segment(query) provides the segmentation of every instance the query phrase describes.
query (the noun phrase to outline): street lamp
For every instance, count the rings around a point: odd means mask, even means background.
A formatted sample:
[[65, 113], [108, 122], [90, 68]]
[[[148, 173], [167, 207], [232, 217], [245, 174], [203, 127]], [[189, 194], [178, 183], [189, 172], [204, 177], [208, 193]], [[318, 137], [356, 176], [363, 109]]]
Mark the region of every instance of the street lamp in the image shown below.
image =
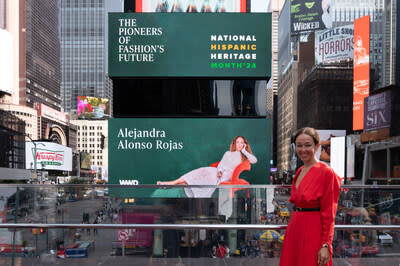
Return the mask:
[[[36, 179], [37, 177], [37, 166], [36, 159], [37, 147], [36, 147], [37, 145], [33, 140], [28, 134], [24, 133], [24, 136], [28, 137], [30, 141], [34, 146], [34, 157], [33, 155], [34, 159], [33, 157], [34, 161], [34, 172]], [[33, 181], [31, 180], [30, 180], [31, 182]]]
[[[37, 175], [37, 157], [36, 159], [37, 153], [37, 144], [29, 135], [29, 134], [24, 133], [24, 136], [28, 137], [30, 141], [34, 146], [34, 153], [33, 157], [34, 161], [34, 172], [36, 179], [38, 178]], [[44, 146], [46, 146], [42, 143], [38, 143], [40, 144]], [[32, 183], [32, 180], [31, 181]]]
[[42, 161], [41, 165], [42, 169], [41, 167], [41, 182], [44, 183], [45, 183], [45, 177], [44, 173], [45, 169], [45, 165]]

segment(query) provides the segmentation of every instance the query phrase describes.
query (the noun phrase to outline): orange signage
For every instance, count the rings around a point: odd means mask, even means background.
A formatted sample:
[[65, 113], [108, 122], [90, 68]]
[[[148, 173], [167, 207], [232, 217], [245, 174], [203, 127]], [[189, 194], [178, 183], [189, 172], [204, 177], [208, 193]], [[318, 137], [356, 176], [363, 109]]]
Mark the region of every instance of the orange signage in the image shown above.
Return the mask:
[[354, 21], [354, 56], [353, 79], [353, 130], [362, 130], [364, 127], [364, 99], [369, 96], [369, 85], [370, 75], [369, 71], [370, 35], [370, 16], [368, 15]]

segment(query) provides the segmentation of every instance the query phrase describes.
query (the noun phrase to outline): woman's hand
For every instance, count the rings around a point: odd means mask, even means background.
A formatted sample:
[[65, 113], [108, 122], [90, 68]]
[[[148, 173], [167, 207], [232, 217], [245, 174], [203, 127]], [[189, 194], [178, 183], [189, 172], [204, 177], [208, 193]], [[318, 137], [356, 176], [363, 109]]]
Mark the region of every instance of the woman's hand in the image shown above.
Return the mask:
[[221, 178], [222, 174], [222, 172], [220, 171], [217, 172], [217, 177], [220, 178]]
[[245, 143], [244, 142], [243, 147], [241, 151], [246, 150], [246, 146], [247, 147]]
[[318, 265], [324, 265], [328, 264], [328, 263], [330, 259], [330, 255], [329, 250], [327, 247], [323, 247], [319, 250], [318, 255]]

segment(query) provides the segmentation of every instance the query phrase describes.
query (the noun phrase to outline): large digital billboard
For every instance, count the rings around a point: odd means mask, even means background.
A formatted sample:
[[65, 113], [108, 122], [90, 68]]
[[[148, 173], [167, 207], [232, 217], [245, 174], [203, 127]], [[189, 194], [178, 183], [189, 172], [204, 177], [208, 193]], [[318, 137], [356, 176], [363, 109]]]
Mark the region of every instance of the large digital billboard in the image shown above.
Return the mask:
[[[203, 13], [199, 14], [177, 13], [109, 13], [109, 77], [210, 77], [264, 79], [271, 75], [271, 13]], [[190, 38], [186, 37], [190, 34]]]
[[351, 59], [353, 58], [354, 33], [353, 35], [354, 28], [353, 24], [344, 26], [315, 32], [315, 64], [317, 65], [323, 63], [337, 62], [342, 60]]
[[[122, 118], [109, 120], [109, 183], [125, 185], [144, 184], [157, 184], [157, 182], [168, 182], [177, 179], [194, 170], [196, 175], [200, 170], [199, 179], [203, 185], [217, 185], [231, 178], [232, 172], [242, 161], [248, 161], [251, 170], [240, 173], [239, 177], [252, 184], [265, 184], [269, 182], [270, 143], [270, 120], [263, 118], [232, 119], [214, 118]], [[241, 136], [247, 143], [245, 150], [231, 153], [238, 150], [232, 148], [231, 143], [237, 136]], [[219, 169], [223, 173], [220, 180], [216, 176]], [[222, 165], [214, 165], [217, 161]], [[232, 154], [236, 158], [229, 158]], [[141, 193], [140, 189], [135, 193]]]
[[364, 130], [369, 131], [383, 128], [390, 127], [391, 121], [391, 91], [386, 91], [381, 93], [369, 96], [370, 97], [365, 98], [364, 113]]
[[192, 13], [201, 12], [246, 12], [246, 0], [227, 0], [223, 1], [219, 0], [211, 0], [207, 1], [199, 0], [182, 0], [178, 1], [156, 0], [136, 0], [136, 12], [188, 12]]
[[35, 161], [34, 157], [36, 157], [36, 169], [41, 170], [51, 170], [72, 171], [72, 149], [68, 147], [56, 143], [50, 142], [43, 142], [35, 141], [36, 146], [31, 142], [25, 142], [26, 165], [26, 169], [35, 169], [34, 163]]
[[370, 15], [354, 20], [354, 51], [353, 84], [353, 130], [360, 130], [364, 129], [364, 100], [369, 94], [369, 88], [370, 76], [369, 69], [370, 65], [369, 61], [370, 47]]
[[330, 28], [332, 27], [332, 19], [331, 4], [331, 0], [317, 0], [313, 1], [299, 0], [291, 0], [290, 12], [291, 28], [291, 34], [298, 34], [306, 32], [310, 32], [323, 29]]
[[108, 119], [110, 116], [110, 104], [108, 99], [104, 98], [93, 97], [85, 96], [77, 96], [77, 108], [78, 118], [81, 119]]
[[91, 168], [91, 155], [89, 153], [85, 152], [80, 152], [80, 168], [83, 169], [90, 170]]

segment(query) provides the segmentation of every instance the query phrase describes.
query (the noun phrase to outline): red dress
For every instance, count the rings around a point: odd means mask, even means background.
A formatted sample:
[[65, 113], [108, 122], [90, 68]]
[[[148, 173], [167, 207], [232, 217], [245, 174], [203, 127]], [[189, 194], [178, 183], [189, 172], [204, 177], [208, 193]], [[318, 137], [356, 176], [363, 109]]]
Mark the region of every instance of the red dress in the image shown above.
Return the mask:
[[328, 243], [331, 256], [330, 262], [326, 265], [332, 265], [332, 243], [334, 232], [334, 221], [336, 214], [339, 194], [340, 190], [341, 180], [330, 167], [323, 163], [318, 162], [308, 171], [301, 181], [297, 190], [295, 185], [298, 176], [302, 168], [297, 171], [293, 181], [291, 195], [289, 201], [301, 208], [309, 208], [320, 207], [320, 211], [304, 212], [293, 212], [289, 224], [285, 233], [283, 246], [281, 251], [280, 266], [309, 266], [318, 265], [318, 252], [324, 243]]

